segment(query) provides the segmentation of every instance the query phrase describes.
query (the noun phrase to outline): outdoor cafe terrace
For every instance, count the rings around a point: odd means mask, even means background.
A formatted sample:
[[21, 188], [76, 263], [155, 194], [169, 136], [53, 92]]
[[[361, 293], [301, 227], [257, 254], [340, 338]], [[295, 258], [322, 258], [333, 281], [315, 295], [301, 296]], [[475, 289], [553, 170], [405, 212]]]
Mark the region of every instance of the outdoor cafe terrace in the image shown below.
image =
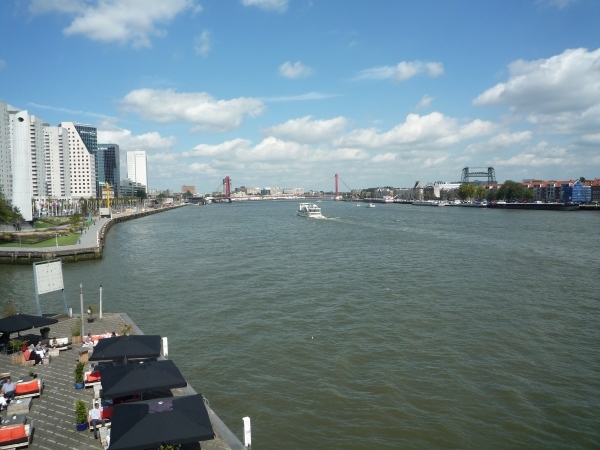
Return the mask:
[[[76, 390], [74, 386], [74, 369], [78, 362], [80, 345], [75, 344], [70, 350], [61, 351], [59, 356], [53, 356], [51, 362], [31, 367], [11, 364], [11, 355], [0, 354], [0, 373], [10, 373], [13, 380], [30, 380], [29, 371], [36, 373], [39, 379], [43, 378], [44, 384], [43, 395], [33, 398], [27, 417], [27, 423], [34, 423], [33, 439], [29, 447], [34, 450], [41, 449], [47, 450], [66, 449], [102, 449], [101, 440], [95, 440], [93, 434], [88, 430], [81, 432], [77, 431], [75, 425], [75, 402], [82, 399], [90, 409], [94, 396], [94, 388]], [[200, 448], [204, 450], [240, 450], [245, 448], [207, 405], [207, 409], [216, 439], [200, 442]], [[129, 324], [137, 334], [143, 334], [126, 314], [104, 314], [102, 319], [97, 319], [92, 323], [85, 323], [85, 333], [102, 334], [107, 330], [120, 330]], [[62, 320], [51, 326], [51, 337], [71, 337], [71, 330], [76, 322], [75, 318]], [[173, 398], [196, 393], [189, 385], [185, 388], [170, 389]], [[39, 336], [39, 328], [20, 333], [22, 336], [32, 334]], [[0, 415], [0, 419], [4, 420], [7, 414], [4, 410]], [[169, 396], [169, 392], [161, 392], [161, 396]], [[90, 363], [86, 363], [86, 371], [90, 369]]]

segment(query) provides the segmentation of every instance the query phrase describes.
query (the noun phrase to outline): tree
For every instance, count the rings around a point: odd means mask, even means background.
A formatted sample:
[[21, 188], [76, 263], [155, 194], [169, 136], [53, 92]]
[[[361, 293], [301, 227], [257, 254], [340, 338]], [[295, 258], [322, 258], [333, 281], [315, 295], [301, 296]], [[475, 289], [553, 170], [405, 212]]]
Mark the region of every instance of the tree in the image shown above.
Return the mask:
[[496, 199], [503, 199], [507, 201], [524, 200], [533, 198], [533, 192], [525, 187], [523, 184], [509, 180], [507, 180], [498, 190], [496, 194]]
[[193, 197], [193, 195], [188, 189], [183, 195], [182, 193], [182, 197], [185, 198]]
[[587, 182], [586, 181], [586, 178], [582, 176], [582, 177], [579, 178], [579, 181], [583, 183]]
[[79, 201], [81, 213], [82, 215], [87, 217], [89, 213], [89, 209], [87, 201], [82, 197]]
[[461, 199], [462, 200], [470, 199], [474, 197], [475, 196], [477, 187], [474, 183], [462, 183], [458, 189], [458, 195]]
[[486, 195], [486, 189], [482, 186], [481, 185], [476, 187], [475, 194], [476, 198], [481, 199], [485, 197]]
[[144, 189], [137, 189], [135, 192], [135, 197], [136, 197], [143, 200], [143, 199], [147, 199], [147, 195]]
[[81, 221], [82, 219], [80, 214], [76, 212], [70, 218], [70, 224], [72, 228], [76, 229], [80, 227], [81, 225]]
[[23, 218], [18, 207], [12, 205], [12, 204], [4, 195], [0, 185], [0, 223], [5, 223], [7, 224], [14, 221], [19, 221], [23, 220]]

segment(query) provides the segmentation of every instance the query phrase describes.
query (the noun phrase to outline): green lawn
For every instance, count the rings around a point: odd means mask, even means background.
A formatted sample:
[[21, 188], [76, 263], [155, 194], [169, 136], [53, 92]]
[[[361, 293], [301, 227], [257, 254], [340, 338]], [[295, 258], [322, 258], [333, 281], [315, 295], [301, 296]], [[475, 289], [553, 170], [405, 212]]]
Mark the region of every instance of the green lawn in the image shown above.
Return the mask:
[[55, 227], [63, 225], [68, 225], [70, 222], [68, 218], [47, 218], [41, 219], [36, 220], [35, 225], [35, 229], [42, 229], [51, 227]]
[[[76, 244], [81, 234], [72, 233], [65, 236], [58, 236], [58, 244], [59, 246]], [[20, 246], [24, 248], [47, 247], [56, 247], [56, 237], [53, 237], [35, 244], [27, 244], [24, 243]], [[14, 242], [0, 244], [1, 247], [19, 247], [20, 245], [18, 241]]]

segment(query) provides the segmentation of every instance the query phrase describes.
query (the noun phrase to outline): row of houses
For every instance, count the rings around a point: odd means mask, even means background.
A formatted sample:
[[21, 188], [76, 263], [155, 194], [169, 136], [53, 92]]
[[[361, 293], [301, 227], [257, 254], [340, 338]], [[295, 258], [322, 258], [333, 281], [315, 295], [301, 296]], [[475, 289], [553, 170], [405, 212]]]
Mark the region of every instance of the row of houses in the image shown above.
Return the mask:
[[[600, 202], [600, 178], [582, 181], [578, 180], [555, 181], [527, 180], [521, 182], [525, 187], [533, 191], [533, 200], [550, 203], [557, 202], [568, 202], [587, 203]], [[484, 187], [487, 191], [497, 191], [503, 184], [485, 184]]]

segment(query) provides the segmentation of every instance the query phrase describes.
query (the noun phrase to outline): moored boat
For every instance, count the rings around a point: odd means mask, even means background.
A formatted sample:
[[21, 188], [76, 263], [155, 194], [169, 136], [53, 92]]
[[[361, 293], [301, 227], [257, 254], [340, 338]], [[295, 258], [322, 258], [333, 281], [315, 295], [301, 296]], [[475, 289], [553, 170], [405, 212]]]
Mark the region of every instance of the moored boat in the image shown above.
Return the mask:
[[575, 211], [580, 209], [580, 205], [577, 203], [544, 203], [540, 202], [530, 203], [510, 203], [500, 201], [496, 202], [491, 202], [487, 204], [487, 208], [504, 209], [529, 210], [543, 210], [566, 211]]

